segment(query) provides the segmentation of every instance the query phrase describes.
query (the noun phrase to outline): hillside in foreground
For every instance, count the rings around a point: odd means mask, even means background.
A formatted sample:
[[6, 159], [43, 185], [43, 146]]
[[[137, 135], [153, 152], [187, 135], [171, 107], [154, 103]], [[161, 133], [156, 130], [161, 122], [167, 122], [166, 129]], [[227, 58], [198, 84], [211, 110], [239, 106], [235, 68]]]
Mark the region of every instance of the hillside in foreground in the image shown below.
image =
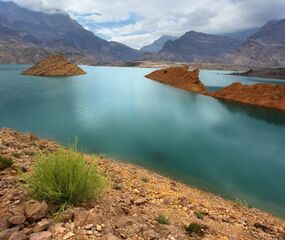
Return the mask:
[[[231, 239], [285, 239], [285, 225], [284, 221], [254, 208], [250, 208], [243, 203], [229, 201], [222, 198], [182, 184], [161, 176], [152, 172], [130, 164], [116, 162], [104, 157], [97, 157], [96, 161], [99, 168], [109, 179], [109, 186], [103, 195], [94, 201], [74, 207], [68, 207], [61, 216], [60, 220], [55, 222], [52, 216], [52, 205], [48, 205], [44, 202], [31, 201], [28, 194], [21, 186], [23, 182], [22, 176], [18, 173], [18, 169], [30, 172], [30, 165], [34, 160], [35, 153], [48, 151], [53, 152], [59, 147], [55, 142], [39, 139], [31, 134], [23, 134], [7, 129], [0, 129], [0, 155], [10, 158], [13, 162], [13, 166], [0, 172], [0, 239], [25, 239], [29, 236], [31, 240], [56, 239], [103, 239], [108, 240], [131, 239], [165, 239], [169, 240], [194, 239], [226, 240]], [[93, 161], [91, 156], [85, 155], [86, 160]], [[190, 223], [191, 227], [187, 233], [186, 228]]]

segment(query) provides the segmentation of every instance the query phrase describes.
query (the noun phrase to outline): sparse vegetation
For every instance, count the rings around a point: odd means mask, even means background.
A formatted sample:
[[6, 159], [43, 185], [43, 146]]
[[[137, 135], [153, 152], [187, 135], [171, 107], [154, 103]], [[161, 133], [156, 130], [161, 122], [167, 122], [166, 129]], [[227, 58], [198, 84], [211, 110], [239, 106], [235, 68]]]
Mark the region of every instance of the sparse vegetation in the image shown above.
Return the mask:
[[201, 211], [195, 211], [194, 214], [195, 214], [197, 218], [202, 220], [204, 217], [208, 215], [208, 213]]
[[205, 233], [205, 226], [202, 225], [197, 223], [193, 223], [189, 224], [186, 228], [186, 232], [189, 234], [193, 234], [194, 233], [198, 235], [199, 236], [203, 236]]
[[121, 190], [122, 188], [122, 184], [118, 182], [114, 182], [112, 186], [113, 189], [116, 190]]
[[35, 159], [35, 162], [32, 166], [32, 173], [25, 175], [26, 182], [31, 193], [35, 198], [61, 205], [64, 204], [77, 204], [98, 196], [102, 191], [106, 184], [106, 180], [98, 171], [94, 162], [86, 162], [83, 155], [77, 152], [75, 147], [71, 147], [68, 149], [60, 148], [52, 153], [47, 153], [46, 155], [38, 154]]
[[171, 224], [170, 223], [170, 222], [167, 217], [163, 216], [165, 215], [160, 214], [155, 220], [160, 224], [167, 225]]
[[150, 181], [148, 177], [144, 176], [141, 178], [142, 181], [147, 183], [148, 182]]
[[0, 156], [0, 170], [3, 170], [12, 166], [12, 162], [9, 158], [2, 156]]

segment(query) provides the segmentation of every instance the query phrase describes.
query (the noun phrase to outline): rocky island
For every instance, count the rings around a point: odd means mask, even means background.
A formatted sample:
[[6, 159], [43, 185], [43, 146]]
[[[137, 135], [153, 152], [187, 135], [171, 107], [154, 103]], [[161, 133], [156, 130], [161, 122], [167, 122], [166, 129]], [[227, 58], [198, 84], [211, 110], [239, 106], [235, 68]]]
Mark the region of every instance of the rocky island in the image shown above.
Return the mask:
[[64, 56], [60, 55], [51, 55], [49, 56], [23, 72], [22, 75], [39, 76], [65, 76], [82, 75], [87, 73], [81, 69], [81, 68], [74, 64], [69, 62]]
[[201, 82], [199, 79], [199, 70], [197, 69], [192, 71], [188, 71], [188, 65], [184, 65], [186, 66], [178, 67], [172, 67], [160, 70], [155, 71], [145, 76], [147, 78], [163, 83], [193, 92], [204, 94], [207, 93], [207, 89], [205, 87]]
[[[123, 239], [162, 240], [202, 239], [215, 240], [244, 239], [261, 239], [265, 240], [284, 239], [285, 235], [285, 221], [254, 208], [249, 208], [245, 203], [226, 200], [217, 196], [177, 182], [131, 164], [117, 162], [102, 156], [97, 156], [96, 161], [98, 168], [108, 179], [109, 185], [101, 196], [90, 202], [67, 207], [57, 215], [54, 212], [54, 204], [33, 199], [23, 186], [23, 172], [29, 173], [33, 170], [31, 167], [38, 153], [54, 152], [60, 146], [54, 142], [42, 139], [30, 133], [20, 133], [3, 127], [0, 131], [0, 157], [11, 160], [11, 164], [0, 172], [0, 240], [20, 240], [27, 239], [34, 240], [69, 239], [73, 240], [86, 239], [119, 240]], [[84, 155], [86, 161], [95, 161], [92, 156]]]
[[173, 86], [179, 88], [224, 100], [240, 102], [246, 104], [275, 109], [281, 110], [285, 111], [285, 85], [271, 84], [260, 83], [253, 85], [244, 85], [238, 82], [226, 87], [222, 88], [215, 92], [209, 92], [207, 89], [199, 79], [199, 69], [192, 71], [193, 72], [188, 71], [188, 65], [186, 65], [182, 67], [172, 67], [160, 70], [155, 71], [145, 76], [150, 79]]

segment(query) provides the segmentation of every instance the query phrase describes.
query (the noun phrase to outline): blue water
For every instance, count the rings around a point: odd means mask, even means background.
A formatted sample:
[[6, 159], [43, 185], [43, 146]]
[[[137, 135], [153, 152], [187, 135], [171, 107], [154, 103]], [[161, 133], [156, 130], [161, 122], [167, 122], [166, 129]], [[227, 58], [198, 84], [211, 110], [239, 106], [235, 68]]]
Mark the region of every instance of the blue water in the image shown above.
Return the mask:
[[[152, 69], [106, 67], [83, 67], [89, 74], [81, 76], [57, 78], [32, 77], [18, 75], [27, 65], [0, 65], [0, 127], [8, 127], [23, 131], [30, 131], [42, 137], [56, 140], [64, 144], [72, 143], [77, 136], [80, 148], [89, 153], [102, 153], [121, 160], [138, 164], [184, 182], [233, 199], [245, 200], [251, 205], [270, 211], [279, 216], [285, 216], [285, 193], [284, 189], [285, 179], [285, 112], [220, 101], [213, 98], [191, 93], [146, 79], [144, 75], [152, 71]], [[261, 80], [221, 74], [224, 72], [208, 71], [201, 71], [201, 79], [208, 87], [217, 88], [227, 85], [236, 80], [246, 83], [254, 83]]]

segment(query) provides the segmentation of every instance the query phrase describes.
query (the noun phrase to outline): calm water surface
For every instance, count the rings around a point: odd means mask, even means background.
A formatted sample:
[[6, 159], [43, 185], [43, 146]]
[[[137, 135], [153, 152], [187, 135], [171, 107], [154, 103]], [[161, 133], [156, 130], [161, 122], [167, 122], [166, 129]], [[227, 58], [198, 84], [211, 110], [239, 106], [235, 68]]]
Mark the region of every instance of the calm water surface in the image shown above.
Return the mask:
[[[191, 185], [197, 186], [230, 198], [245, 200], [250, 204], [270, 211], [280, 216], [285, 216], [285, 113], [281, 112], [238, 104], [228, 103], [204, 96], [190, 93], [143, 78], [153, 69], [103, 67], [83, 67], [89, 74], [82, 76], [59, 78], [47, 78], [20, 76], [19, 73], [28, 66], [20, 65], [0, 65], [0, 127], [8, 127], [23, 131], [30, 131], [42, 137], [54, 139], [64, 144], [74, 143], [75, 136], [79, 138], [80, 148], [91, 153], [103, 153], [121, 160], [138, 164], [155, 170]], [[215, 71], [201, 71], [201, 80], [212, 89], [222, 87], [238, 80], [249, 84], [266, 80], [225, 75]]]

